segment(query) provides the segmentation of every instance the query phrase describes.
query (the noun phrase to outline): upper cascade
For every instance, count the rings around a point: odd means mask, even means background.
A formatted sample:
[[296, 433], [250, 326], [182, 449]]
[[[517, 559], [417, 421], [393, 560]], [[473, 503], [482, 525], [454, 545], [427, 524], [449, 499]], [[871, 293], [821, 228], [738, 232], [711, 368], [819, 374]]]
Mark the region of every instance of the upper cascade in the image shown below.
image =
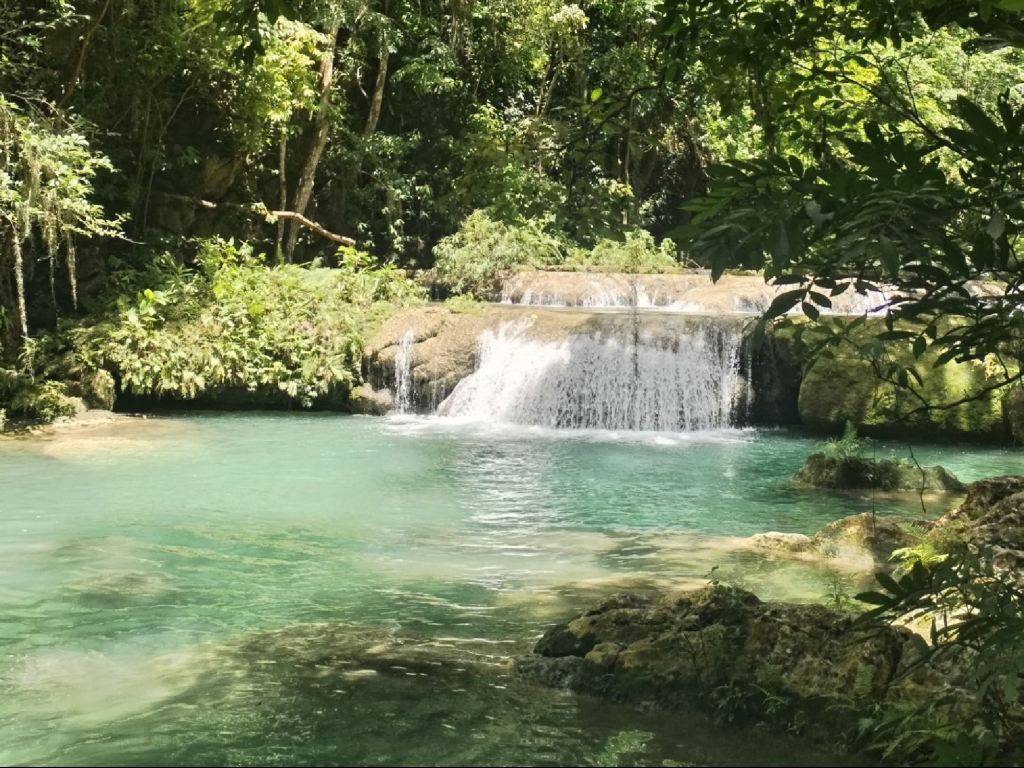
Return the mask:
[[[760, 314], [767, 310], [776, 296], [789, 288], [769, 285], [760, 275], [726, 275], [713, 283], [708, 272], [633, 275], [620, 273], [548, 272], [539, 271], [517, 273], [507, 278], [502, 285], [501, 302], [505, 304], [558, 307], [575, 307], [595, 309], [620, 308], [662, 309], [678, 312], [706, 314]], [[860, 315], [877, 313], [883, 309], [888, 299], [885, 291], [873, 291], [863, 294], [848, 290], [831, 298], [832, 306], [821, 309], [823, 314]]]
[[735, 412], [745, 389], [741, 373], [742, 329], [736, 324], [693, 318], [690, 322], [645, 327], [640, 317], [593, 328], [590, 332], [575, 331], [558, 340], [531, 336], [531, 320], [511, 321], [481, 335], [477, 371], [460, 383], [438, 409], [438, 415], [480, 421], [558, 428], [677, 432], [728, 428], [734, 424]]

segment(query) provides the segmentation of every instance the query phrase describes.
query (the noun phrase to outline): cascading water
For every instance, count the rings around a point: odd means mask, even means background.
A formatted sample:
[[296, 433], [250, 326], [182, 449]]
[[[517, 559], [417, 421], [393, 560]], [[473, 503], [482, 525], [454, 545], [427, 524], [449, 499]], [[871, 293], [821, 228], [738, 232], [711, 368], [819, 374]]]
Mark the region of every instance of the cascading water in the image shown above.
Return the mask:
[[738, 326], [704, 321], [676, 324], [657, 333], [627, 328], [597, 329], [591, 334], [575, 332], [556, 342], [531, 337], [529, 320], [506, 323], [496, 331], [485, 331], [481, 339], [478, 369], [460, 383], [439, 409], [438, 415], [473, 420], [559, 428], [658, 431], [689, 431], [730, 427], [741, 387], [740, 370], [742, 334]]
[[398, 413], [406, 413], [410, 411], [412, 406], [412, 350], [415, 339], [415, 333], [410, 329], [402, 337], [395, 356], [395, 388], [394, 411]]

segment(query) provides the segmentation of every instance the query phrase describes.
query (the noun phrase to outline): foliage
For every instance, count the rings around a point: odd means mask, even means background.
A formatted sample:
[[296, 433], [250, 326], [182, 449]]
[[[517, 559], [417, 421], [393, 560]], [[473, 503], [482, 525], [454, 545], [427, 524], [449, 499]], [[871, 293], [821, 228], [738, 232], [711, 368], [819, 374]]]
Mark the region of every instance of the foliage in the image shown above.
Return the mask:
[[77, 411], [74, 402], [69, 399], [65, 386], [61, 382], [47, 380], [23, 370], [0, 368], [0, 402], [5, 403], [5, 421], [12, 417], [25, 421], [48, 423], [60, 418], [74, 415]]
[[[773, 91], [772, 118], [791, 126], [788, 146], [780, 137], [761, 154], [712, 169], [715, 182], [708, 196], [687, 205], [697, 218], [682, 234], [696, 255], [708, 261], [716, 277], [729, 265], [764, 270], [766, 278], [793, 288], [778, 296], [759, 327], [799, 306], [814, 321], [842, 291], [885, 297], [885, 329], [862, 347], [865, 357], [880, 359], [888, 343], [908, 343], [917, 359], [932, 350], [936, 366], [952, 361], [986, 361], [994, 365], [994, 379], [972, 397], [1019, 380], [1023, 320], [1018, 310], [1020, 281], [1017, 238], [1024, 220], [1021, 156], [1024, 148], [1024, 107], [1019, 92], [1021, 51], [982, 55], [980, 80], [970, 80], [966, 53], [1015, 45], [1024, 24], [1015, 3], [990, 3], [981, 14], [971, 13], [970, 5], [927, 0], [897, 9], [873, 1], [786, 11], [771, 3], [773, 20], [785, 19], [795, 37], [771, 39], [794, 62], [818, 50], [814, 66], [800, 69], [792, 96]], [[845, 115], [844, 130], [816, 136], [802, 116], [810, 103], [816, 109], [837, 100], [848, 103], [851, 87], [869, 108]], [[921, 378], [913, 366], [892, 360], [881, 373], [896, 386], [907, 389]], [[985, 36], [981, 39], [946, 27], [953, 21]], [[921, 403], [918, 408], [953, 407], [957, 403]], [[929, 33], [944, 41], [938, 47], [927, 44]], [[841, 45], [824, 46], [828, 39], [838, 39]], [[984, 280], [991, 289], [976, 288]]]
[[0, 268], [14, 279], [14, 301], [19, 332], [24, 339], [29, 333], [26, 282], [32, 271], [32, 249], [27, 258], [23, 250], [33, 248], [34, 238], [41, 238], [44, 257], [48, 263], [50, 292], [56, 306], [54, 277], [61, 253], [73, 304], [77, 304], [76, 236], [116, 235], [119, 222], [106, 218], [103, 209], [92, 200], [94, 178], [100, 170], [112, 168], [109, 161], [91, 150], [82, 134], [56, 130], [51, 122], [29, 114], [0, 94]]
[[491, 219], [484, 211], [477, 211], [467, 218], [460, 231], [439, 243], [435, 251], [436, 261], [434, 272], [439, 282], [454, 292], [469, 294], [484, 300], [499, 290], [501, 277], [516, 268], [539, 267], [560, 261], [564, 250], [563, 243], [548, 233], [543, 222], [530, 220], [520, 225], [511, 225]]
[[665, 272], [676, 270], [680, 267], [675, 244], [669, 239], [664, 239], [659, 246], [648, 231], [638, 230], [625, 233], [625, 242], [606, 239], [601, 239], [592, 250], [579, 248], [573, 249], [572, 254], [565, 264], [565, 268], [625, 272], [630, 274]]
[[911, 524], [901, 526], [904, 532], [916, 541], [912, 546], [898, 549], [893, 552], [890, 559], [898, 563], [897, 573], [901, 575], [906, 574], [918, 564], [927, 569], [931, 569], [945, 562], [952, 555], [962, 554], [965, 548], [964, 537], [966, 528], [969, 524], [965, 518], [955, 518], [937, 526], [930, 526]]
[[641, 731], [619, 731], [609, 737], [603, 750], [596, 758], [594, 764], [598, 766], [616, 766], [638, 764], [634, 762], [622, 762], [630, 758], [634, 761], [646, 753], [649, 749], [648, 744], [654, 738], [652, 733]]
[[918, 561], [898, 580], [879, 573], [877, 577], [881, 591], [861, 594], [857, 598], [875, 607], [863, 615], [866, 622], [881, 617], [905, 623], [927, 620], [931, 625], [930, 643], [912, 634], [917, 659], [902, 671], [906, 677], [928, 665], [933, 668], [958, 670], [968, 678], [968, 684], [911, 708], [896, 709], [870, 725], [876, 737], [886, 743], [887, 754], [920, 760], [922, 755], [933, 765], [988, 765], [995, 761], [1020, 761], [1019, 741], [1024, 732], [1019, 684], [1024, 668], [1024, 594], [1014, 581], [996, 567], [992, 550], [983, 550], [976, 554], [961, 554], [927, 566]]
[[461, 294], [449, 298], [444, 303], [446, 308], [450, 311], [456, 314], [477, 314], [481, 312], [485, 306], [485, 303], [478, 300], [471, 294]]
[[862, 457], [866, 452], [867, 440], [858, 437], [856, 425], [848, 420], [845, 425], [843, 437], [839, 439], [831, 439], [822, 445], [822, 453], [828, 457], [838, 460]]
[[339, 252], [340, 270], [291, 265], [269, 268], [246, 246], [215, 239], [201, 243], [198, 273], [168, 267], [163, 285], [121, 299], [112, 317], [96, 325], [69, 332], [76, 355], [87, 365], [115, 370], [125, 391], [190, 399], [228, 389], [239, 389], [309, 406], [333, 392], [345, 392], [359, 381], [363, 337], [387, 307], [418, 301], [422, 292], [395, 267], [368, 268], [368, 257], [349, 248]]
[[853, 596], [849, 592], [846, 580], [838, 573], [833, 571], [829, 573], [829, 582], [824, 604], [831, 609], [842, 612], [853, 612], [855, 609], [855, 601]]

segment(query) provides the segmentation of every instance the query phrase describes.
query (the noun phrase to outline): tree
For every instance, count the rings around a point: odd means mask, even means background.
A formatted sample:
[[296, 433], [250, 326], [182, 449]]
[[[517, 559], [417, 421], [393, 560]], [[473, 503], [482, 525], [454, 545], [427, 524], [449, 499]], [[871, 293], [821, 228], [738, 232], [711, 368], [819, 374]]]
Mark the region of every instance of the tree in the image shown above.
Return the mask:
[[[681, 233], [718, 278], [728, 266], [763, 270], [767, 279], [792, 287], [776, 299], [761, 326], [799, 306], [813, 321], [838, 293], [851, 289], [864, 295], [892, 286], [884, 312], [885, 327], [860, 347], [864, 356], [886, 363], [878, 369], [883, 377], [917, 395], [918, 373], [885, 355], [887, 343], [910, 344], [916, 358], [933, 349], [937, 366], [949, 361], [986, 360], [994, 372], [992, 382], [971, 397], [1018, 382], [1022, 376], [1024, 325], [1019, 235], [1024, 222], [1024, 102], [1018, 89], [1009, 86], [998, 94], [959, 94], [949, 111], [925, 111], [899, 57], [878, 55], [899, 50], [954, 23], [967, 27], [963, 50], [985, 56], [1011, 56], [1019, 67], [1019, 52], [1004, 49], [1017, 45], [1024, 22], [1019, 2], [981, 3], [966, 12], [961, 3], [922, 2], [908, 5], [915, 15], [882, 15], [884, 3], [845, 4], [841, 13], [831, 13], [816, 3], [789, 14], [791, 41], [777, 39], [778, 27], [764, 25], [767, 49], [800, 47], [798, 56], [821, 55], [799, 75], [804, 82], [791, 98], [773, 97], [771, 114], [793, 126], [790, 144], [796, 151], [812, 143], [797, 119], [805, 93], [813, 95], [815, 105], [851, 86], [871, 99], [874, 113], [830, 138], [829, 152], [782, 152], [779, 139], [766, 140], [761, 156], [715, 168], [712, 192], [687, 206], [697, 219]], [[833, 346], [845, 329], [819, 336], [815, 352]], [[950, 407], [957, 404], [920, 401], [918, 408]], [[877, 65], [884, 60], [897, 62], [890, 71]], [[789, 59], [800, 72], [796, 55]]]

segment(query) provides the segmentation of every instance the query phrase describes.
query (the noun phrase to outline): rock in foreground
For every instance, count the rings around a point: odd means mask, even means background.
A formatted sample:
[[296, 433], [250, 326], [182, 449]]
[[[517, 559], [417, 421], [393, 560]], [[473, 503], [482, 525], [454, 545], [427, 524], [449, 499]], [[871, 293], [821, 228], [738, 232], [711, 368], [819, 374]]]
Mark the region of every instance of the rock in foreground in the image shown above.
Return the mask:
[[[866, 629], [854, 626], [852, 617], [820, 606], [763, 603], [752, 593], [717, 585], [686, 594], [653, 599], [628, 594], [615, 596], [570, 622], [552, 627], [537, 644], [533, 655], [518, 662], [518, 673], [549, 685], [620, 701], [644, 701], [671, 708], [698, 704], [715, 710], [728, 706], [761, 719], [768, 710], [787, 720], [801, 719], [817, 726], [853, 730], [856, 726], [856, 713], [898, 695], [894, 681], [911, 644], [908, 631], [880, 624]], [[770, 711], [768, 699], [777, 703]]]

